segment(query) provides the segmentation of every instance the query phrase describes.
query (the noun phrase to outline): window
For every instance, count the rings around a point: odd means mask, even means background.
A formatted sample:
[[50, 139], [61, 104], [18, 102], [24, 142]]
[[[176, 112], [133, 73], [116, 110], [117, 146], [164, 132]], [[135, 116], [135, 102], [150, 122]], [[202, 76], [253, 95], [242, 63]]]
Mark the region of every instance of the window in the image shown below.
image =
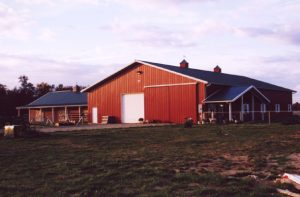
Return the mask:
[[288, 112], [292, 112], [292, 105], [290, 104], [288, 104]]
[[266, 104], [261, 104], [260, 107], [262, 113], [266, 113]]
[[280, 112], [280, 104], [275, 104], [275, 112]]
[[243, 104], [243, 110], [245, 113], [249, 113], [250, 111], [250, 109], [249, 104]]

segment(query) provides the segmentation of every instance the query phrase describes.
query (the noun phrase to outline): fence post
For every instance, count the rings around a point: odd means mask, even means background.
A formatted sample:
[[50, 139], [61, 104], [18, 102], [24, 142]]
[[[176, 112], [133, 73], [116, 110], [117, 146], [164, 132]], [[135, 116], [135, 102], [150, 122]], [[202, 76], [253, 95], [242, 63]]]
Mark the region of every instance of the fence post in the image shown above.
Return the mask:
[[269, 125], [271, 125], [271, 111], [269, 111]]

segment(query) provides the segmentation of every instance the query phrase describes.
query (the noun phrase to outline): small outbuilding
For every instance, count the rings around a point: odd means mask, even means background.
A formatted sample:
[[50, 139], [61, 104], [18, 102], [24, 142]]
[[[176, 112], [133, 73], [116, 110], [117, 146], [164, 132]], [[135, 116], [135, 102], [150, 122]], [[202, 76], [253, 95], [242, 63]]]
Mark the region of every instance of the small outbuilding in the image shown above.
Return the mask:
[[28, 112], [23, 114], [28, 114], [28, 121], [31, 123], [39, 123], [44, 122], [59, 123], [70, 122], [77, 123], [80, 119], [84, 122], [87, 122], [87, 94], [85, 93], [70, 91], [58, 91], [54, 92], [50, 92], [41, 97], [29, 104], [25, 106], [17, 107], [18, 113], [20, 115], [22, 110]]

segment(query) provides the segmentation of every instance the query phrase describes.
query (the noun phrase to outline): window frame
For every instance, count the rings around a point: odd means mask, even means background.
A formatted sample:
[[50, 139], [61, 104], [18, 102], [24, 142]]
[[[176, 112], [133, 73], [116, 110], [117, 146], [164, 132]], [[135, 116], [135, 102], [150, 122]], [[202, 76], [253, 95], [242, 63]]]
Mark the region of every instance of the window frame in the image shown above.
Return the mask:
[[246, 103], [244, 103], [243, 106], [243, 112], [247, 114], [251, 113], [250, 112], [250, 104]]
[[292, 104], [288, 104], [288, 112], [292, 112], [293, 111], [292, 108]]
[[261, 103], [260, 108], [261, 113], [266, 113], [267, 109], [267, 108], [265, 103]]
[[276, 113], [280, 113], [281, 112], [281, 108], [280, 104], [275, 104], [275, 111]]

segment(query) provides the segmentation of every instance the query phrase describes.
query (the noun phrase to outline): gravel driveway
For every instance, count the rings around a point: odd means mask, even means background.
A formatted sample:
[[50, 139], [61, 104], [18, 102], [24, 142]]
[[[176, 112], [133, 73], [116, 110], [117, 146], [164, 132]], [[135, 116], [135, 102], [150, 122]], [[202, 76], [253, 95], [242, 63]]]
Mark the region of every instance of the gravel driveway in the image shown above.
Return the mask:
[[42, 128], [37, 128], [38, 131], [48, 133], [62, 131], [70, 131], [89, 130], [95, 130], [101, 129], [120, 128], [130, 128], [147, 127], [166, 126], [172, 124], [107, 124], [103, 125], [99, 124], [95, 125], [91, 124], [89, 125], [71, 126], [52, 127]]

